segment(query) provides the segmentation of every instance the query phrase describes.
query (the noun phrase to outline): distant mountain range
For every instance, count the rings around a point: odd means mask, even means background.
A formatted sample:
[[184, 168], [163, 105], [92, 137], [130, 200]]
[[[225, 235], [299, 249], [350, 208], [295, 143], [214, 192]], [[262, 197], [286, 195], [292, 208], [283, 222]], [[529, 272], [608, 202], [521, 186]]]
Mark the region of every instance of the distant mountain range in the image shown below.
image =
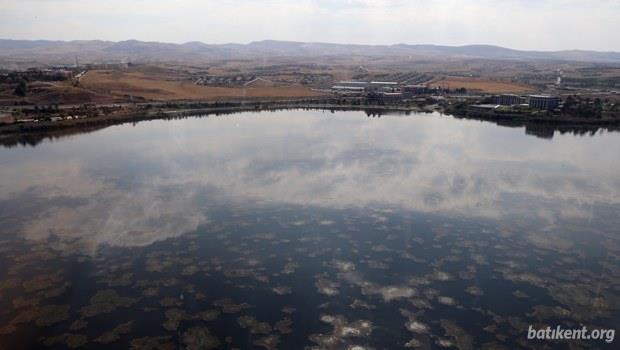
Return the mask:
[[138, 62], [190, 61], [205, 60], [309, 57], [344, 57], [348, 56], [387, 57], [454, 58], [464, 58], [502, 60], [527, 60], [570, 61], [613, 63], [620, 63], [620, 52], [606, 52], [577, 50], [555, 51], [523, 51], [488, 45], [447, 46], [433, 45], [362, 45], [296, 42], [267, 40], [243, 44], [207, 44], [200, 42], [191, 42], [179, 44], [130, 40], [118, 42], [106, 41], [81, 41], [7, 40], [0, 39], [0, 60], [9, 60], [25, 62], [54, 63], [73, 63], [76, 57], [85, 62], [115, 60]]

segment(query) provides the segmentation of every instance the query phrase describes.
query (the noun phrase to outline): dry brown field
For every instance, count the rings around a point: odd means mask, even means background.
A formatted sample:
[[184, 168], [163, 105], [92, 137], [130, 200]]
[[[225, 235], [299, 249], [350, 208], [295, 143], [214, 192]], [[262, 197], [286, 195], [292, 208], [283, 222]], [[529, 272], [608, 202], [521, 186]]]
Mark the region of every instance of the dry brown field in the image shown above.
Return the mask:
[[190, 81], [170, 79], [169, 77], [135, 71], [119, 71], [97, 70], [88, 72], [81, 80], [81, 86], [95, 92], [119, 97], [136, 96], [151, 100], [163, 101], [174, 100], [202, 100], [234, 98], [268, 98], [305, 97], [320, 96], [321, 94], [313, 91], [306, 87], [300, 86], [250, 87], [245, 88], [241, 87], [228, 88], [197, 85]]
[[11, 89], [0, 91], [0, 105], [13, 105], [18, 102], [23, 103], [39, 105], [64, 104], [77, 104], [92, 103], [101, 104], [118, 102], [120, 99], [114, 97], [99, 93], [80, 87], [73, 86], [70, 81], [54, 82], [37, 82], [28, 83], [28, 92], [26, 97], [19, 97], [14, 95]]
[[434, 87], [439, 87], [452, 89], [465, 88], [470, 91], [478, 91], [488, 93], [523, 93], [536, 91], [533, 87], [527, 85], [516, 83], [481, 78], [459, 77], [452, 77], [444, 77], [434, 80], [430, 84]]

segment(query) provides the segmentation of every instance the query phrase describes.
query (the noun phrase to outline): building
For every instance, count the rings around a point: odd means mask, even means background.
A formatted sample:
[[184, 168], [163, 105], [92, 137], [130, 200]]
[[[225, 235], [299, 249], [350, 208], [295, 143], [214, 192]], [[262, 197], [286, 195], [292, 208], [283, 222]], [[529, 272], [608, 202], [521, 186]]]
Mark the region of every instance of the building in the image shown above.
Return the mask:
[[397, 82], [393, 82], [375, 81], [371, 81], [370, 84], [371, 87], [396, 87], [400, 84]]
[[369, 82], [365, 81], [338, 81], [331, 89], [337, 92], [351, 93], [374, 92], [386, 92], [384, 93], [400, 92], [400, 88], [399, 83], [395, 82], [389, 82], [373, 81]]
[[365, 88], [369, 86], [370, 84], [370, 82], [360, 81], [340, 81], [334, 84], [337, 86], [356, 87], [361, 87]]
[[518, 95], [510, 94], [501, 94], [503, 95], [495, 96], [495, 103], [499, 104], [500, 105], [517, 105], [521, 104], [525, 102], [525, 99]]
[[362, 81], [340, 81], [336, 83], [330, 88], [335, 92], [341, 94], [360, 94], [366, 92], [367, 89], [370, 83]]
[[403, 87], [403, 92], [409, 96], [426, 94], [430, 94], [436, 91], [436, 90], [429, 88], [428, 85], [407, 85]]
[[500, 105], [492, 104], [480, 104], [478, 105], [472, 105], [469, 107], [469, 111], [476, 113], [483, 114], [494, 114], [496, 110], [500, 107]]
[[367, 86], [367, 90], [371, 92], [395, 92], [400, 91], [399, 84], [395, 82], [371, 81]]
[[533, 109], [537, 109], [550, 110], [557, 108], [559, 106], [560, 98], [556, 96], [544, 95], [530, 95], [529, 98], [529, 107]]
[[362, 86], [355, 86], [337, 85], [333, 85], [331, 89], [335, 92], [342, 94], [360, 93], [364, 93], [366, 90], [366, 88]]
[[398, 101], [402, 100], [403, 96], [404, 95], [400, 92], [382, 92], [378, 93], [379, 99], [386, 102], [391, 102]]

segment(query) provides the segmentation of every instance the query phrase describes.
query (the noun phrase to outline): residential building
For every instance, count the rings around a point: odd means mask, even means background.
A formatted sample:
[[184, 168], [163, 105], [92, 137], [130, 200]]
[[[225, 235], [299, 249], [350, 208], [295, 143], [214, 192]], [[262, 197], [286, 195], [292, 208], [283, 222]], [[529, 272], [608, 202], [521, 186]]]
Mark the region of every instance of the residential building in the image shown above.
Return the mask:
[[557, 108], [559, 106], [560, 98], [556, 96], [544, 95], [530, 95], [529, 98], [529, 107], [533, 109], [537, 109], [550, 110]]
[[518, 95], [510, 94], [501, 94], [503, 95], [495, 96], [495, 102], [500, 105], [516, 105], [521, 104], [525, 102], [525, 99]]
[[408, 95], [411, 96], [416, 95], [429, 94], [434, 92], [436, 90], [430, 88], [426, 85], [407, 85], [403, 87], [403, 92]]

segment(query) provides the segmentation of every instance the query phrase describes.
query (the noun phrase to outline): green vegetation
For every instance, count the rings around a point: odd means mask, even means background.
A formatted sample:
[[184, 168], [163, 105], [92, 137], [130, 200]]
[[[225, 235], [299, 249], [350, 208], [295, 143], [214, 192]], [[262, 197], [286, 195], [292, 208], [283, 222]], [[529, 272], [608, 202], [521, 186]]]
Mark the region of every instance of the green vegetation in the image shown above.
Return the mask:
[[566, 98], [566, 99], [562, 108], [562, 113], [569, 116], [573, 117], [582, 118], [595, 118], [599, 119], [602, 118], [603, 110], [603, 102], [601, 99], [597, 98], [593, 100], [589, 98], [582, 98], [578, 96], [570, 96]]
[[21, 80], [24, 80], [28, 82], [33, 82], [37, 81], [41, 82], [64, 81], [68, 79], [67, 73], [55, 72], [51, 71], [31, 70], [26, 71], [21, 71], [9, 72], [5, 74], [0, 74], [0, 83], [4, 83], [13, 84], [17, 83]]
[[24, 97], [27, 95], [28, 89], [27, 83], [25, 79], [20, 79], [17, 85], [17, 86], [14, 91], [14, 95], [22, 97]]

